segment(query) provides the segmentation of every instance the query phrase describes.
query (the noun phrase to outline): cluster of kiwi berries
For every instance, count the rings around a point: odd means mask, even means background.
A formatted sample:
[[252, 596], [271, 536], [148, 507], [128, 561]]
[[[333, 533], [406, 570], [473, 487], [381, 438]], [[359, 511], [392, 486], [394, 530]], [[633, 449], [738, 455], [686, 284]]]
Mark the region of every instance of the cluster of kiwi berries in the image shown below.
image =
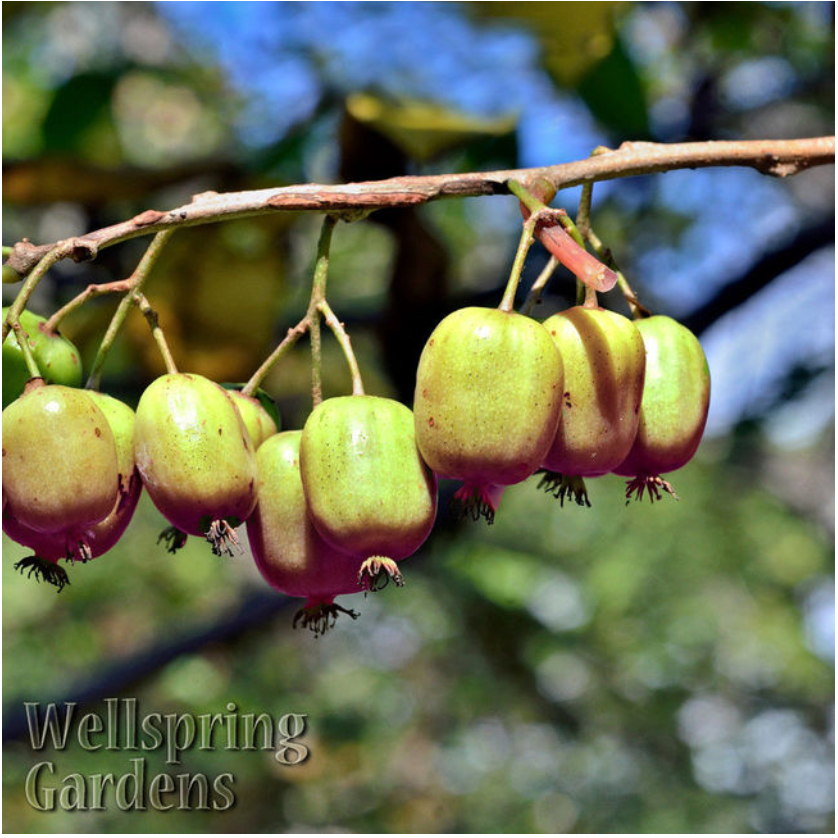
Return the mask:
[[450, 313], [430, 335], [419, 362], [413, 412], [395, 400], [365, 395], [330, 398], [315, 406], [303, 429], [283, 432], [260, 401], [195, 374], [171, 373], [155, 380], [144, 392], [135, 411], [110, 396], [82, 388], [78, 353], [63, 337], [43, 331], [43, 320], [25, 312], [21, 322], [44, 378], [28, 379], [13, 334], [4, 346], [3, 477], [3, 530], [35, 553], [16, 565], [62, 588], [68, 580], [58, 560], [87, 561], [106, 552], [120, 539], [132, 516], [143, 487], [171, 526], [163, 535], [173, 553], [191, 536], [205, 538], [217, 556], [240, 549], [236, 528], [245, 523], [254, 559], [264, 579], [280, 592], [307, 600], [293, 621], [321, 634], [342, 612], [358, 616], [333, 602], [336, 596], [403, 583], [396, 563], [416, 552], [431, 532], [437, 513], [437, 477], [463, 481], [455, 497], [464, 511], [492, 522], [504, 488], [540, 473], [541, 485], [561, 499], [589, 505], [583, 478], [613, 473], [628, 477], [626, 497], [658, 499], [672, 488], [662, 475], [685, 465], [695, 453], [704, 429], [709, 402], [709, 375], [703, 351], [693, 334], [669, 317], [653, 316], [635, 321], [599, 307], [591, 294], [587, 302], [540, 322], [513, 311], [470, 307]]

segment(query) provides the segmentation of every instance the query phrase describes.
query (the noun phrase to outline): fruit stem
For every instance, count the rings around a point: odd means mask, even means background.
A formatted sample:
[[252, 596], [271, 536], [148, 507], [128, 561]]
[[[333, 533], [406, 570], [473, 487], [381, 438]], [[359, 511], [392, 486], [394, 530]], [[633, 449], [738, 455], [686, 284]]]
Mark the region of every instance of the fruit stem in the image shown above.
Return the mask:
[[[609, 268], [613, 270], [617, 278], [617, 284], [624, 296], [629, 307], [633, 319], [638, 320], [650, 315], [650, 311], [641, 305], [623, 273], [619, 269], [610, 250], [604, 246], [602, 242], [591, 227], [590, 216], [593, 189], [594, 183], [583, 184], [576, 221], [578, 230], [595, 252]], [[599, 148], [593, 152], [592, 156], [604, 153], [603, 149]]]
[[30, 378], [40, 378], [41, 374], [34, 356], [29, 340], [29, 335], [23, 328], [19, 320], [13, 323], [12, 328], [17, 338], [27, 369], [30, 374]]
[[56, 587], [59, 594], [65, 586], [70, 584], [66, 571], [58, 566], [57, 562], [51, 562], [33, 554], [15, 563], [14, 569], [30, 578], [34, 575], [36, 581], [43, 581]]
[[351, 340], [342, 323], [338, 320], [327, 301], [324, 299], [319, 302], [318, 308], [323, 315], [326, 323], [332, 331], [337, 339], [344, 354], [351, 373], [353, 386], [353, 395], [364, 395], [364, 387], [358, 364], [351, 346]]
[[559, 264], [560, 263], [553, 254], [533, 284], [521, 309], [521, 312], [526, 315], [530, 315], [532, 311], [541, 301], [542, 294], [546, 286]]
[[310, 320], [311, 371], [312, 381], [312, 396], [313, 408], [322, 403], [322, 361], [320, 320], [322, 316], [317, 304], [325, 300], [325, 292], [328, 273], [330, 249], [333, 230], [336, 224], [336, 218], [326, 215], [323, 221], [317, 247], [317, 255], [313, 277], [311, 294], [307, 316]]
[[169, 349], [164, 333], [159, 325], [158, 316], [156, 312], [150, 305], [146, 297], [142, 294], [135, 291], [134, 294], [137, 300], [137, 304], [149, 324], [154, 339], [157, 344], [164, 361], [167, 374], [176, 374], [178, 370]]
[[523, 228], [508, 281], [499, 309], [506, 312], [512, 312], [514, 308], [514, 303], [524, 264], [528, 251], [534, 243], [533, 235], [539, 215], [534, 212], [523, 224]]
[[85, 388], [90, 389], [98, 389], [101, 381], [102, 369], [107, 356], [129, 312], [139, 301], [139, 292], [165, 245], [174, 233], [174, 228], [157, 232], [132, 275], [126, 281], [130, 289], [122, 298], [112, 318], [98, 349]]

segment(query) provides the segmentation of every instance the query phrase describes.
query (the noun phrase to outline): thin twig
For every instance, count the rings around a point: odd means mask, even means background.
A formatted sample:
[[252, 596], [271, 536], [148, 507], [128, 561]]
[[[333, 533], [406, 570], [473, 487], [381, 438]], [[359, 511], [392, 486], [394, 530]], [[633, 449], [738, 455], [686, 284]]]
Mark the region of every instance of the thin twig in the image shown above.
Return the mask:
[[552, 255], [531, 287], [525, 302], [521, 308], [521, 314], [530, 315], [537, 304], [540, 303], [543, 292], [545, 288], [559, 264], [560, 264], [556, 257]]
[[130, 290], [123, 296], [101, 342], [87, 381], [85, 385], [87, 389], [98, 389], [101, 381], [102, 369], [107, 356], [128, 314], [133, 306], [137, 304], [139, 292], [164, 247], [175, 231], [173, 229], [157, 233], [144, 254], [131, 277], [126, 281], [129, 285]]
[[[411, 206], [443, 198], [506, 194], [508, 181], [517, 180], [528, 185], [543, 179], [557, 189], [604, 180], [676, 170], [724, 166], [746, 166], [772, 176], [787, 177], [814, 166], [834, 163], [835, 137], [819, 137], [793, 140], [718, 141], [676, 144], [628, 142], [615, 149], [581, 160], [547, 167], [474, 173], [403, 177], [380, 181], [340, 185], [310, 184], [223, 194], [208, 192], [195, 196], [191, 203], [168, 211], [148, 210], [126, 221], [87, 234], [74, 240], [76, 246], [62, 255], [83, 261], [94, 257], [98, 249], [159, 230], [212, 223], [225, 219], [265, 214], [277, 211], [304, 210], [324, 212], [353, 218], [376, 209]], [[15, 245], [7, 263], [23, 277], [41, 258], [57, 246], [53, 244], [37, 246], [23, 240]]]
[[131, 290], [131, 278], [111, 282], [88, 285], [86, 289], [55, 312], [44, 325], [44, 330], [52, 335], [56, 333], [62, 320], [69, 314], [83, 305], [88, 300], [97, 296], [110, 293], [121, 293]]
[[325, 295], [332, 235], [337, 219], [328, 215], [323, 220], [317, 247], [317, 256], [312, 281], [311, 292], [306, 314], [293, 328], [288, 330], [283, 340], [254, 373], [242, 390], [243, 394], [252, 396], [273, 367], [297, 341], [302, 336], [309, 330], [311, 335], [312, 369], [312, 400], [315, 407], [322, 401], [322, 368], [320, 326], [320, 303], [325, 300]]
[[284, 338], [269, 356], [253, 374], [241, 391], [245, 396], [252, 396], [270, 370], [306, 332], [310, 325], [310, 319], [307, 314], [293, 328], [289, 328]]

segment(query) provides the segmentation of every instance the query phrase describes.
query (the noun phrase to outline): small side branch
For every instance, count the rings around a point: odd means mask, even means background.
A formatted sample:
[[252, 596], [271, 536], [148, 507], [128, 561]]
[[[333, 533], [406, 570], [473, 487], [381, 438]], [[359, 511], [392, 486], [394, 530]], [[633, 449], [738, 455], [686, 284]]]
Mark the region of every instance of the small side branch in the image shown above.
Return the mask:
[[109, 293], [123, 293], [131, 290], [131, 278], [112, 282], [88, 285], [87, 288], [53, 314], [44, 325], [45, 331], [55, 334], [64, 318], [92, 298]]
[[292, 328], [288, 329], [285, 337], [271, 354], [254, 373], [241, 391], [243, 395], [252, 396], [259, 387], [270, 370], [293, 346], [306, 332], [311, 324], [307, 315]]
[[98, 389], [101, 381], [102, 369], [108, 354], [120, 330], [132, 307], [137, 304], [139, 294], [142, 287], [158, 258], [163, 248], [175, 231], [169, 230], [156, 234], [131, 277], [125, 281], [129, 289], [120, 302], [99, 347], [86, 384], [86, 389]]
[[353, 384], [353, 395], [364, 395], [364, 387], [358, 364], [351, 346], [350, 338], [343, 325], [338, 319], [326, 301], [324, 299], [318, 306], [327, 324], [337, 338], [350, 370]]
[[322, 401], [322, 368], [320, 322], [321, 313], [320, 304], [325, 301], [325, 296], [332, 234], [338, 219], [328, 215], [323, 220], [317, 247], [317, 254], [312, 281], [311, 293], [306, 314], [293, 328], [289, 330], [283, 340], [254, 373], [242, 390], [243, 394], [252, 396], [273, 367], [307, 331], [310, 332], [312, 365], [312, 400], [315, 407]]

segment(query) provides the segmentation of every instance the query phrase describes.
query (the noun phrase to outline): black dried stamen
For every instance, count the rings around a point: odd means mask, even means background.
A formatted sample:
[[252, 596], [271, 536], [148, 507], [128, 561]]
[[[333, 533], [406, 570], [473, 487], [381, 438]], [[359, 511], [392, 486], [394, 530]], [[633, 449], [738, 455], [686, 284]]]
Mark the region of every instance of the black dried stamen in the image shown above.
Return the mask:
[[346, 614], [354, 620], [360, 616], [358, 612], [343, 607], [334, 603], [327, 604], [322, 603], [318, 605], [302, 607], [295, 615], [292, 624], [292, 628], [306, 628], [313, 632], [315, 637], [319, 637], [335, 626], [338, 616], [342, 613]]
[[488, 525], [493, 525], [495, 516], [495, 509], [482, 496], [478, 488], [476, 489], [466, 497], [455, 495], [452, 501], [452, 509], [460, 520], [466, 517], [470, 517], [475, 523], [483, 517]]
[[65, 586], [70, 584], [67, 572], [56, 563], [48, 561], [36, 555], [32, 555], [14, 563], [14, 569], [26, 574], [29, 579], [34, 573], [36, 581], [42, 581], [56, 587], [59, 594]]
[[166, 544], [166, 549], [168, 553], [175, 554], [180, 549], [184, 547], [188, 539], [188, 535], [176, 527], [170, 526], [161, 532], [157, 540], [158, 545], [163, 540]]
[[586, 506], [590, 508], [591, 504], [583, 478], [579, 476], [568, 475], [543, 469], [535, 473], [542, 475], [538, 488], [553, 494], [563, 508], [565, 497], [580, 506]]

